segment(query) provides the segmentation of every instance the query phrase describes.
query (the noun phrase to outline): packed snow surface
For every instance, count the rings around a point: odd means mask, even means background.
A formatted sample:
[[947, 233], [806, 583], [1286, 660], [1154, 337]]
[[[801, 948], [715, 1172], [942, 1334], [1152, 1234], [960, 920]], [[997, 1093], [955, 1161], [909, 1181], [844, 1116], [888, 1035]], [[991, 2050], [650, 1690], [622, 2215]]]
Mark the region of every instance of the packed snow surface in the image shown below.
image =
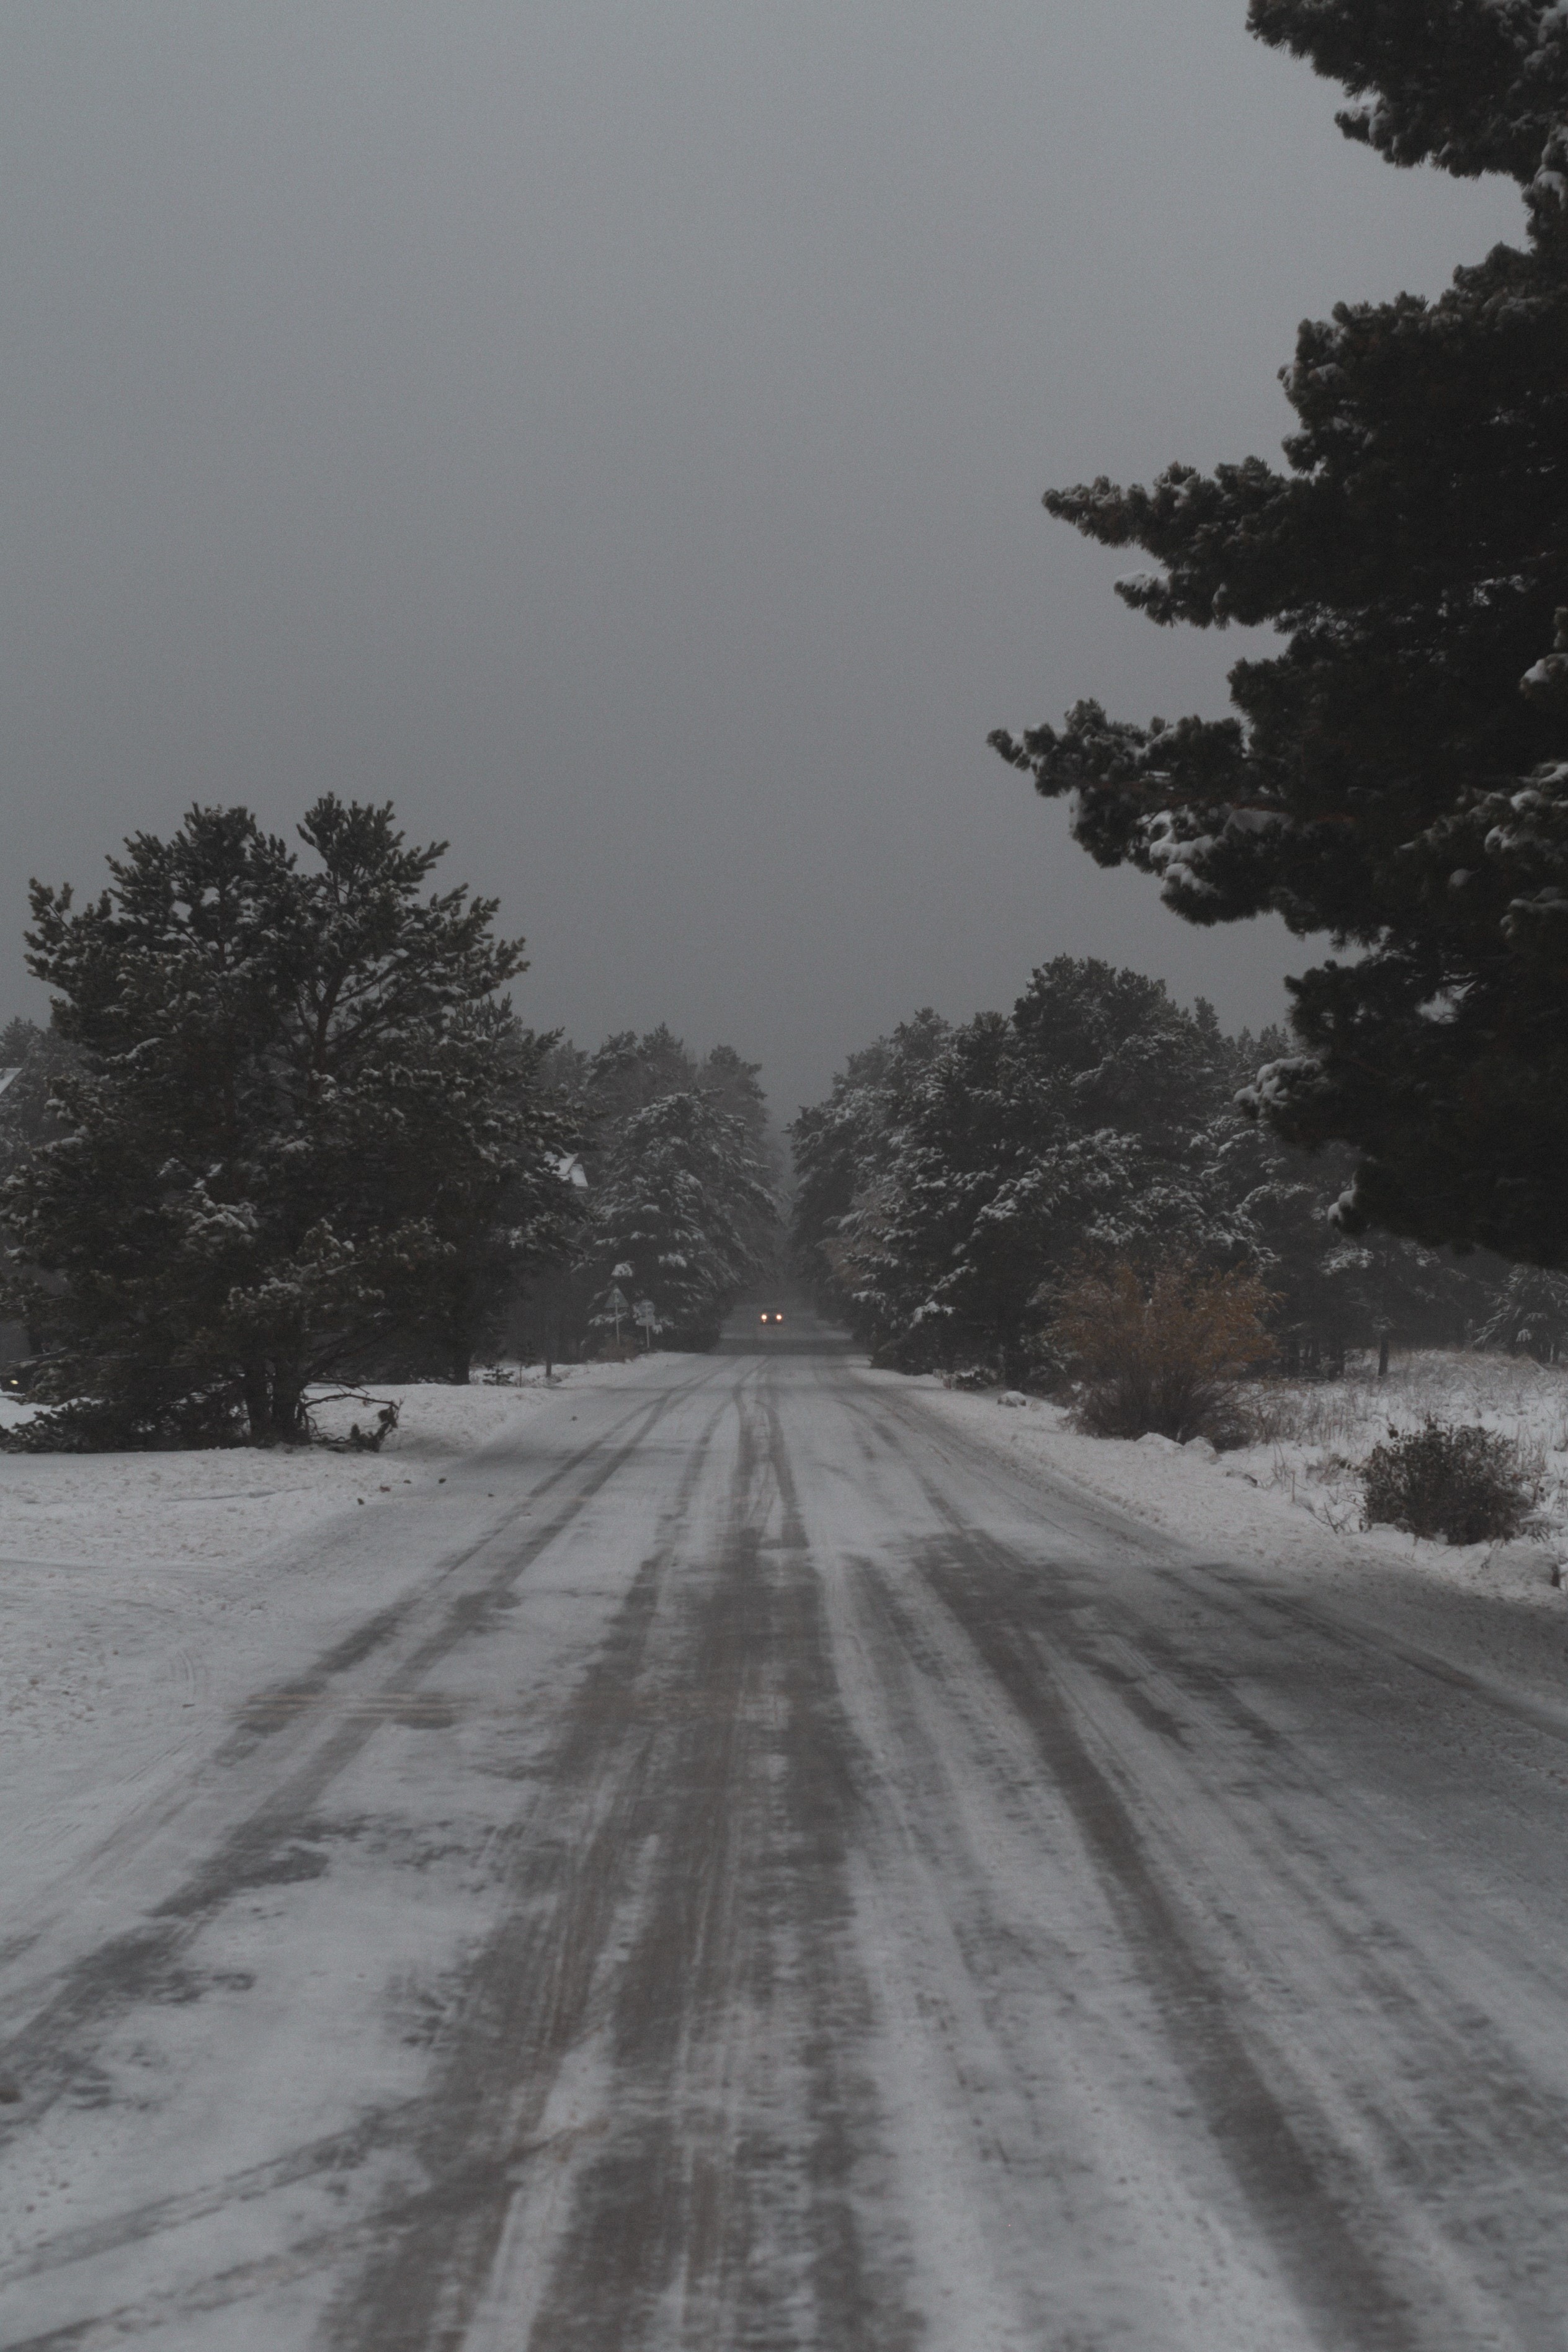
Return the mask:
[[383, 1454], [0, 1460], [30, 1532], [4, 1567], [6, 1806], [0, 1810], [0, 2346], [4, 2352], [436, 2352], [855, 2347], [855, 2352], [1445, 2352], [1561, 2346], [1568, 2291], [1568, 1729], [1565, 1599], [1548, 1584], [1331, 1526], [1257, 1461], [1076, 1438], [1050, 1411], [873, 1373], [798, 1317], [773, 1349], [599, 1368], [550, 1391], [409, 1391], [399, 1437]]

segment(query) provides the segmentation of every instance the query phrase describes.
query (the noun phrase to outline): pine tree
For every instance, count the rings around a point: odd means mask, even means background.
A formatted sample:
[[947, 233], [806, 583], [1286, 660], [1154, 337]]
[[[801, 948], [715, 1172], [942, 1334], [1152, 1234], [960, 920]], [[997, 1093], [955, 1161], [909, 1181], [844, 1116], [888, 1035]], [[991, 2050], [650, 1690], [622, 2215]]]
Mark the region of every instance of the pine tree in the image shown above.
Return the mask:
[[617, 1288], [633, 1307], [646, 1300], [653, 1307], [653, 1329], [670, 1345], [698, 1348], [712, 1345], [730, 1304], [756, 1267], [752, 1231], [773, 1218], [773, 1202], [742, 1121], [723, 1112], [701, 1091], [683, 1091], [659, 1097], [627, 1118], [616, 1131], [592, 1202], [591, 1241], [584, 1262], [593, 1288], [591, 1320], [603, 1329], [616, 1320], [613, 1295]]
[[700, 1082], [698, 1059], [665, 1024], [639, 1036], [634, 1030], [614, 1034], [588, 1058], [585, 1074], [588, 1111], [600, 1132], [610, 1133], [640, 1110], [668, 1095], [693, 1090]]
[[[549, 1350], [597, 1343], [615, 1321], [605, 1304], [610, 1292], [642, 1279], [639, 1273], [611, 1280], [615, 1265], [651, 1265], [679, 1255], [696, 1270], [691, 1286], [673, 1281], [673, 1265], [637, 1293], [654, 1303], [661, 1333], [680, 1344], [709, 1345], [736, 1289], [771, 1265], [777, 1249], [777, 1155], [758, 1068], [723, 1043], [700, 1059], [664, 1023], [645, 1033], [616, 1032], [591, 1054], [559, 1037], [546, 1041], [539, 1066], [541, 1081], [553, 1091], [567, 1117], [586, 1172], [585, 1224], [572, 1264], [548, 1276], [519, 1319], [525, 1344]], [[672, 1164], [679, 1118], [637, 1125], [643, 1115], [677, 1097], [693, 1097], [690, 1168]], [[727, 1119], [721, 1151], [709, 1157], [708, 1114]], [[663, 1240], [652, 1249], [627, 1237], [657, 1229]], [[703, 1161], [700, 1182], [692, 1188], [698, 1160]]]
[[1250, 0], [1249, 28], [1265, 42], [1309, 59], [1319, 72], [1373, 102], [1338, 116], [1345, 133], [1403, 166], [1430, 161], [1459, 177], [1498, 172], [1529, 183], [1568, 117], [1568, 26], [1555, 0]]
[[1249, 1262], [1257, 1268], [1274, 1301], [1269, 1326], [1280, 1344], [1280, 1366], [1289, 1372], [1337, 1372], [1350, 1349], [1400, 1345], [1461, 1345], [1492, 1307], [1500, 1261], [1478, 1254], [1456, 1256], [1381, 1231], [1368, 1230], [1352, 1236], [1339, 1229], [1334, 1207], [1354, 1176], [1354, 1156], [1342, 1145], [1330, 1144], [1312, 1155], [1283, 1143], [1265, 1128], [1232, 1118], [1222, 1139], [1220, 1181], [1233, 1201], [1235, 1232]]
[[[18, 1172], [43, 1146], [62, 1133], [62, 1121], [54, 1101], [55, 1085], [76, 1068], [80, 1059], [57, 1031], [17, 1017], [0, 1030], [0, 1068], [16, 1072], [0, 1097], [0, 1181]], [[57, 1286], [38, 1266], [27, 1265], [13, 1251], [0, 1289], [0, 1297], [9, 1291], [30, 1356], [41, 1356], [49, 1345], [48, 1299]]]
[[40, 1289], [27, 1265], [56, 1286], [41, 1306], [61, 1347], [57, 1386], [96, 1400], [97, 1425], [130, 1443], [174, 1433], [223, 1434], [241, 1398], [254, 1438], [301, 1435], [307, 1385], [414, 1351], [466, 1376], [467, 1356], [531, 1231], [559, 1204], [548, 1161], [560, 1123], [530, 1089], [531, 1052], [495, 992], [523, 967], [521, 944], [494, 938], [495, 901], [423, 889], [445, 846], [407, 847], [388, 806], [346, 805], [326, 795], [299, 827], [309, 866], [241, 809], [193, 809], [172, 839], [133, 836], [100, 898], [77, 909], [69, 890], [34, 886], [29, 967], [56, 991], [55, 1025], [82, 1058], [54, 1091], [65, 1131], [27, 1156], [5, 1184], [4, 1214], [21, 1262], [13, 1289], [26, 1311]]
[[29, 1020], [17, 1017], [0, 1029], [0, 1069], [16, 1073], [0, 1095], [0, 1174], [18, 1168], [31, 1153], [61, 1133], [61, 1120], [53, 1100], [55, 1086], [79, 1067], [79, 1057], [55, 1028], [43, 1028]]
[[796, 1186], [790, 1236], [794, 1270], [825, 1314], [847, 1319], [857, 1331], [867, 1328], [853, 1304], [861, 1278], [847, 1266], [846, 1222], [859, 1202], [858, 1223], [866, 1224], [868, 1197], [894, 1162], [902, 1111], [911, 1090], [950, 1034], [948, 1024], [928, 1007], [890, 1035], [851, 1055], [824, 1104], [803, 1108], [787, 1130], [793, 1154]]
[[1522, 1349], [1542, 1362], [1557, 1362], [1568, 1346], [1568, 1277], [1532, 1266], [1514, 1266], [1489, 1304], [1489, 1310], [1479, 1322], [1474, 1336], [1481, 1346], [1503, 1346], [1512, 1355]]
[[721, 1044], [712, 1048], [699, 1066], [697, 1087], [721, 1113], [738, 1121], [766, 1194], [761, 1206], [737, 1202], [735, 1212], [737, 1225], [754, 1279], [777, 1277], [780, 1244], [778, 1196], [784, 1165], [780, 1141], [770, 1122], [766, 1099], [760, 1079], [760, 1065], [747, 1061], [731, 1045]]
[[1082, 701], [1063, 726], [992, 739], [1047, 797], [1075, 796], [1074, 834], [1102, 865], [1128, 862], [1161, 877], [1165, 901], [1195, 923], [1232, 920], [1272, 909], [1300, 936], [1325, 932], [1351, 959], [1330, 961], [1290, 983], [1299, 1050], [1264, 1070], [1252, 1099], [1279, 1136], [1310, 1147], [1342, 1139], [1361, 1156], [1339, 1214], [1349, 1234], [1376, 1224], [1429, 1244], [1475, 1244], [1549, 1266], [1568, 1257], [1568, 645], [1563, 559], [1568, 508], [1568, 21], [1549, 0], [1253, 0], [1252, 26], [1369, 100], [1344, 126], [1396, 163], [1509, 173], [1526, 187], [1529, 240], [1459, 271], [1441, 299], [1347, 305], [1302, 328], [1284, 387], [1299, 420], [1281, 474], [1254, 457], [1205, 476], [1175, 464], [1148, 489], [1098, 482], [1047, 495], [1047, 509], [1106, 545], [1140, 545], [1163, 569], [1118, 583], [1123, 601], [1162, 624], [1275, 625], [1289, 640], [1278, 657], [1240, 662], [1230, 674], [1236, 718], [1131, 725]]
[[827, 1275], [818, 1290], [883, 1359], [912, 1369], [981, 1360], [1016, 1377], [1031, 1359], [1047, 1291], [1081, 1251], [1236, 1254], [1240, 1234], [1216, 1166], [1212, 1123], [1223, 1116], [1233, 1079], [1229, 1050], [1208, 1007], [1191, 1014], [1172, 1003], [1162, 983], [1097, 961], [1061, 957], [1038, 970], [1010, 1016], [986, 1013], [952, 1030], [929, 1014], [854, 1061], [826, 1106], [797, 1119], [797, 1248]]
[[[419, 1095], [418, 1116], [407, 1118], [397, 1173], [405, 1221], [424, 1221], [436, 1243], [421, 1295], [405, 1298], [402, 1316], [411, 1363], [438, 1365], [454, 1383], [466, 1383], [473, 1359], [498, 1344], [518, 1290], [532, 1277], [563, 1261], [579, 1244], [584, 1217], [580, 1195], [560, 1179], [559, 1163], [575, 1139], [571, 1116], [542, 1081], [539, 1067], [550, 1042], [525, 1029], [504, 1003], [491, 999], [453, 1015], [408, 1070]], [[383, 1194], [383, 1213], [393, 1205], [389, 1192]]]
[[1240, 1078], [1284, 1042], [1278, 1032], [1226, 1038], [1207, 1003], [1184, 1012], [1155, 980], [1090, 959], [1058, 958], [1037, 970], [1007, 1018], [990, 1013], [954, 1028], [928, 1013], [851, 1058], [826, 1103], [803, 1111], [791, 1130], [798, 1161], [794, 1245], [819, 1304], [887, 1361], [910, 1369], [982, 1364], [1013, 1380], [1050, 1370], [1040, 1339], [1061, 1286], [1086, 1259], [1185, 1260], [1215, 1272], [1245, 1265], [1263, 1280], [1285, 1363], [1318, 1372], [1381, 1340], [1456, 1342], [1494, 1309], [1498, 1261], [1454, 1258], [1384, 1234], [1344, 1235], [1330, 1214], [1354, 1166], [1343, 1146], [1309, 1156], [1239, 1114], [1233, 1098]]

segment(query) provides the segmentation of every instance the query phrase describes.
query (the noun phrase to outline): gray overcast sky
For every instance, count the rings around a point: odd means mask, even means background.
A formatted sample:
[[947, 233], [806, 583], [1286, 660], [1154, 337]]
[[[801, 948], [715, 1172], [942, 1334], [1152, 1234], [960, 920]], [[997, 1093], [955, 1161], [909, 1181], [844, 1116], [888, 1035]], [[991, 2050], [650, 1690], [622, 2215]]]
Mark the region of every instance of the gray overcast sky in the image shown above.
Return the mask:
[[1168, 918], [1142, 877], [1101, 875], [984, 738], [1094, 693], [1122, 716], [1218, 709], [1242, 638], [1159, 633], [1110, 594], [1118, 564], [1040, 511], [1045, 485], [1276, 450], [1289, 418], [1275, 378], [1300, 318], [1344, 299], [1438, 290], [1454, 265], [1521, 231], [1515, 190], [1395, 173], [1338, 136], [1332, 88], [1247, 38], [1244, 0], [581, 0], [280, 5], [49, 0], [0, 22], [0, 674], [6, 1002], [38, 1011], [18, 945], [28, 873], [97, 887], [103, 854], [132, 828], [171, 829], [190, 800], [245, 801], [281, 829], [322, 789], [395, 799], [411, 831], [451, 838], [450, 873], [496, 894], [533, 955], [520, 1009], [583, 1040], [665, 1018], [701, 1047], [724, 1037], [755, 1058], [781, 1113], [822, 1092], [843, 1054], [927, 1002], [953, 1015], [1013, 1000], [1033, 964], [1064, 949], [1131, 962], [1256, 1025], [1310, 953], [1264, 925], [1200, 933]]

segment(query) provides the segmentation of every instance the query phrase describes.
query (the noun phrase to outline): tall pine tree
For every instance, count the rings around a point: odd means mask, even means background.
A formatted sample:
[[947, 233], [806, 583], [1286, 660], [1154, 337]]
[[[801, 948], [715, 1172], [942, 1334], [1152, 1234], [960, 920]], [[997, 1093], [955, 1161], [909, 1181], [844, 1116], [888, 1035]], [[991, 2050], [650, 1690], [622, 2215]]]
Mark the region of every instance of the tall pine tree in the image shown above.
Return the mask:
[[612, 1304], [617, 1289], [630, 1307], [647, 1301], [653, 1310], [653, 1328], [669, 1345], [701, 1348], [713, 1344], [729, 1305], [757, 1267], [757, 1234], [770, 1227], [777, 1213], [742, 1119], [721, 1110], [703, 1090], [659, 1096], [620, 1125], [604, 1161], [602, 1187], [595, 1193], [584, 1270], [593, 1285], [591, 1319], [603, 1329], [623, 1312]]
[[1216, 1270], [1244, 1262], [1262, 1276], [1287, 1363], [1317, 1370], [1386, 1337], [1403, 1341], [1458, 1339], [1495, 1307], [1498, 1261], [1472, 1257], [1462, 1266], [1410, 1241], [1336, 1232], [1328, 1211], [1351, 1171], [1343, 1146], [1314, 1159], [1238, 1115], [1234, 1096], [1244, 1074], [1283, 1038], [1226, 1037], [1206, 1003], [1186, 1012], [1153, 980], [1097, 961], [1062, 956], [1037, 970], [1008, 1017], [988, 1013], [952, 1027], [928, 1013], [852, 1058], [825, 1103], [802, 1112], [791, 1130], [798, 1181], [792, 1222], [797, 1265], [821, 1307], [889, 1361], [909, 1369], [984, 1363], [1013, 1379], [1047, 1369], [1039, 1338], [1060, 1283], [1080, 1259], [1189, 1257]]
[[228, 1431], [242, 1402], [253, 1438], [301, 1435], [308, 1384], [394, 1360], [427, 1362], [461, 1378], [531, 1239], [563, 1206], [550, 1160], [561, 1124], [529, 1081], [536, 1053], [495, 993], [523, 967], [521, 944], [494, 938], [495, 902], [424, 887], [445, 846], [409, 847], [386, 806], [346, 804], [326, 795], [300, 826], [308, 865], [241, 809], [193, 809], [171, 839], [135, 835], [100, 898], [77, 908], [68, 891], [34, 885], [29, 965], [55, 992], [55, 1025], [81, 1058], [54, 1087], [60, 1133], [22, 1157], [0, 1199], [13, 1254], [12, 1306], [47, 1327], [57, 1347], [56, 1391], [96, 1401], [79, 1424], [124, 1442]]
[[1029, 1364], [1047, 1293], [1081, 1250], [1233, 1253], [1240, 1237], [1208, 1131], [1232, 1085], [1229, 1055], [1208, 1007], [1191, 1014], [1171, 1003], [1162, 983], [1094, 960], [1062, 956], [1037, 970], [1009, 1017], [989, 1012], [952, 1029], [928, 1013], [854, 1060], [826, 1106], [802, 1113], [793, 1128], [799, 1179], [795, 1223], [797, 1253], [819, 1299], [887, 1360], [912, 1369], [983, 1360], [1016, 1377]]
[[1253, 1100], [1280, 1136], [1311, 1146], [1341, 1139], [1360, 1155], [1339, 1213], [1352, 1234], [1375, 1223], [1429, 1244], [1479, 1244], [1547, 1266], [1568, 1263], [1568, 20], [1553, 0], [1253, 0], [1252, 29], [1305, 57], [1365, 102], [1341, 122], [1394, 163], [1510, 174], [1525, 188], [1529, 238], [1459, 272], [1441, 299], [1337, 306], [1331, 320], [1304, 323], [1284, 387], [1299, 420], [1282, 473], [1253, 457], [1207, 476], [1175, 464], [1149, 488], [1096, 483], [1047, 494], [1047, 508], [1105, 545], [1142, 547], [1162, 569], [1118, 584], [1124, 601], [1163, 625], [1271, 624], [1288, 638], [1282, 654], [1232, 669], [1233, 719], [1131, 725], [1082, 701], [1064, 724], [992, 740], [1049, 797], [1072, 796], [1075, 836], [1103, 865], [1129, 862], [1160, 877], [1167, 904], [1205, 925], [1273, 909], [1300, 937], [1325, 933], [1342, 952], [1290, 984], [1300, 1051], [1262, 1073]]

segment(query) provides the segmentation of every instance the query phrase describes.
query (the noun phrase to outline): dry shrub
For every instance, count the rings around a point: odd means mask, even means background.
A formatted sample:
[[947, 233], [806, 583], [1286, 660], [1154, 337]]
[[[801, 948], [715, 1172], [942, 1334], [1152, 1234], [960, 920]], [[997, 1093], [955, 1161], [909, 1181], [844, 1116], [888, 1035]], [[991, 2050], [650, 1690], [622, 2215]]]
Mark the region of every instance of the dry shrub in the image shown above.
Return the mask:
[[1421, 1430], [1396, 1436], [1373, 1449], [1363, 1468], [1364, 1524], [1389, 1525], [1417, 1537], [1442, 1538], [1458, 1545], [1512, 1539], [1526, 1528], [1539, 1496], [1539, 1486], [1514, 1441], [1479, 1426], [1447, 1427], [1429, 1416]]
[[1247, 1436], [1233, 1386], [1237, 1375], [1268, 1360], [1276, 1349], [1262, 1323], [1271, 1299], [1258, 1276], [1243, 1269], [1205, 1275], [1187, 1261], [1165, 1261], [1149, 1276], [1126, 1260], [1078, 1271], [1061, 1290], [1049, 1337], [1071, 1364], [1078, 1381], [1074, 1410], [1075, 1425], [1091, 1435], [1135, 1438], [1153, 1432], [1183, 1444], [1202, 1434], [1218, 1445], [1240, 1444]]

